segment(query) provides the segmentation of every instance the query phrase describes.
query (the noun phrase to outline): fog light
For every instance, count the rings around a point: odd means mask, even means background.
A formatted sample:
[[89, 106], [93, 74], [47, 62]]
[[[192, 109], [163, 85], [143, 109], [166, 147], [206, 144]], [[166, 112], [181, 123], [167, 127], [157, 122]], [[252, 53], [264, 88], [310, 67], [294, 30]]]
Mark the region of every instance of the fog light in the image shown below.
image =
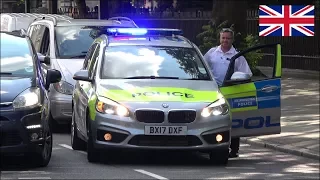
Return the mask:
[[110, 133], [106, 133], [104, 136], [104, 138], [106, 141], [110, 141], [112, 139], [112, 135]]
[[221, 142], [223, 139], [222, 135], [218, 134], [217, 136], [216, 134], [216, 140], [217, 142]]
[[34, 140], [36, 140], [38, 138], [38, 134], [36, 133], [32, 133], [31, 135], [31, 139]]

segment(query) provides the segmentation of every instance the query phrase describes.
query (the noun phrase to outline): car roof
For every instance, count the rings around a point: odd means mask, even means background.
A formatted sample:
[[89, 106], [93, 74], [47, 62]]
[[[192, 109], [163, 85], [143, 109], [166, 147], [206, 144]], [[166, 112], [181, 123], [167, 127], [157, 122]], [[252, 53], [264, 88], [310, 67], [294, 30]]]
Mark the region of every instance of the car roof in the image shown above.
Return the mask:
[[144, 36], [140, 37], [128, 36], [116, 37], [112, 36], [108, 36], [109, 46], [137, 45], [152, 46], [159, 46], [176, 47], [193, 48], [193, 47], [191, 43], [188, 39], [184, 37], [179, 35], [174, 37], [170, 36]]
[[49, 14], [33, 13], [1, 13], [1, 16], [5, 16], [17, 18], [34, 18], [32, 19], [43, 17], [53, 17], [63, 19], [74, 19], [71, 17], [66, 15], [54, 14]]
[[114, 20], [110, 20], [92, 19], [58, 19], [57, 22], [57, 26], [72, 26], [76, 25], [85, 26], [110, 26], [127, 27], [135, 27], [133, 23], [129, 22], [122, 22]]
[[8, 41], [13, 42], [17, 40], [26, 39], [26, 36], [25, 35], [21, 35], [20, 32], [16, 31], [12, 32], [0, 31], [1, 36], [0, 40], [3, 42], [4, 40], [4, 42]]

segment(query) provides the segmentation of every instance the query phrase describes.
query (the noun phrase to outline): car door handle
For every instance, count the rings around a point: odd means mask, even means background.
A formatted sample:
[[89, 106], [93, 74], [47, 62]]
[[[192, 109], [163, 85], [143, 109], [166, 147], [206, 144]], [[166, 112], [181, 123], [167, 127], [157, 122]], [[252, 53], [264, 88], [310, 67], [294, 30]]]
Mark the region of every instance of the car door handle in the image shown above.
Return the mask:
[[278, 87], [276, 86], [266, 86], [262, 88], [261, 91], [266, 92], [272, 92], [278, 89]]

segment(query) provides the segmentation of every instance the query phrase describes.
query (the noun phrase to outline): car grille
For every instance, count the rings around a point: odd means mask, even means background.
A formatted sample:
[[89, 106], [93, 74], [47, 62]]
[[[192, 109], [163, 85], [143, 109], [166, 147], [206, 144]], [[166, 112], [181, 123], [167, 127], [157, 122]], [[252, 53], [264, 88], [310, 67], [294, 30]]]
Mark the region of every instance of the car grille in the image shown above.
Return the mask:
[[135, 135], [129, 142], [129, 144], [139, 146], [194, 146], [201, 145], [202, 143], [200, 139], [195, 136], [187, 135], [189, 136], [157, 136], [139, 135]]
[[9, 132], [0, 132], [0, 137], [1, 135], [0, 142], [0, 147], [5, 146], [11, 146], [18, 145], [22, 143], [22, 140], [18, 131], [13, 131]]
[[164, 120], [164, 116], [165, 116], [163, 111], [157, 110], [138, 110], [135, 112], [136, 118], [137, 120], [141, 122], [148, 123], [162, 123]]
[[193, 122], [196, 118], [196, 111], [188, 110], [180, 110], [176, 111], [170, 111], [168, 115], [168, 122], [173, 123], [189, 123]]

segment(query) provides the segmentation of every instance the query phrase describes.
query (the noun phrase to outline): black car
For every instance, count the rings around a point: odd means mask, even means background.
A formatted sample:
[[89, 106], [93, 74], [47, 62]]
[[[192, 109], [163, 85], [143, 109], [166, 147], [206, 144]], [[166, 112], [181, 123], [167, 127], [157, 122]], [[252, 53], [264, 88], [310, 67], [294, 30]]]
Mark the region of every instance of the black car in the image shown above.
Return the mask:
[[1, 69], [1, 81], [0, 116], [0, 155], [17, 155], [24, 154], [31, 158], [33, 163], [36, 163], [37, 166], [47, 166], [51, 158], [52, 148], [52, 133], [49, 124], [49, 114], [50, 106], [48, 96], [48, 91], [49, 85], [60, 81], [61, 75], [59, 71], [50, 69], [46, 73], [46, 78], [43, 77], [40, 66], [41, 61], [46, 60], [42, 57], [39, 58], [29, 37], [15, 33], [1, 32], [1, 51], [0, 55]]

